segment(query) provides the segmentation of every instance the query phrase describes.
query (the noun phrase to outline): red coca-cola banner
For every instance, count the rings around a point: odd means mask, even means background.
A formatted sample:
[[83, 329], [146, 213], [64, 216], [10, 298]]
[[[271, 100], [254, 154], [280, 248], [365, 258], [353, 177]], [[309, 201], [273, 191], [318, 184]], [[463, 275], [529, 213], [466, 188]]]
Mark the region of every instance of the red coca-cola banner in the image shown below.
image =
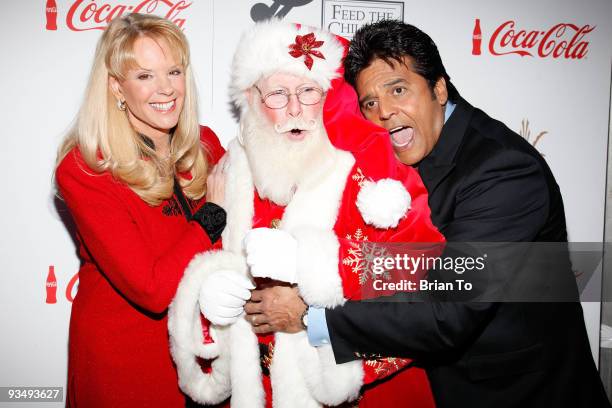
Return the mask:
[[[583, 59], [587, 55], [589, 46], [588, 35], [597, 27], [586, 24], [581, 26], [570, 23], [559, 23], [545, 30], [527, 30], [517, 28], [515, 20], [509, 20], [499, 25], [493, 32], [489, 40], [488, 49], [491, 55], [496, 56], [515, 54], [525, 57], [525, 56], [545, 58]], [[473, 34], [473, 47], [479, 50], [480, 22], [477, 18]], [[479, 53], [472, 51], [475, 56]]]
[[[108, 24], [112, 20], [125, 14], [134, 12], [148, 14], [155, 14], [166, 18], [172, 21], [183, 29], [187, 19], [181, 13], [186, 9], [190, 7], [192, 3], [184, 0], [142, 0], [135, 4], [119, 3], [112, 4], [101, 1], [91, 0], [76, 0], [70, 6], [66, 15], [66, 27], [73, 31], [103, 30]], [[53, 30], [57, 29], [56, 22], [58, 10], [56, 9], [54, 0], [47, 2], [46, 7], [47, 30]]]

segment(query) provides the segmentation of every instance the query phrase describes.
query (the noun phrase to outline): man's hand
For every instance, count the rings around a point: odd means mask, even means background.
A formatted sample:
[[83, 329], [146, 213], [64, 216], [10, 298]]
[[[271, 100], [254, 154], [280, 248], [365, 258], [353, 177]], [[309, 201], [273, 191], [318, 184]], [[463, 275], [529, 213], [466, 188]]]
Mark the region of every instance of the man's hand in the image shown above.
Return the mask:
[[277, 285], [258, 290], [253, 291], [251, 298], [244, 307], [246, 314], [246, 319], [252, 324], [254, 333], [282, 332], [291, 333], [296, 333], [303, 330], [301, 318], [307, 307], [298, 294], [297, 288], [286, 286]]

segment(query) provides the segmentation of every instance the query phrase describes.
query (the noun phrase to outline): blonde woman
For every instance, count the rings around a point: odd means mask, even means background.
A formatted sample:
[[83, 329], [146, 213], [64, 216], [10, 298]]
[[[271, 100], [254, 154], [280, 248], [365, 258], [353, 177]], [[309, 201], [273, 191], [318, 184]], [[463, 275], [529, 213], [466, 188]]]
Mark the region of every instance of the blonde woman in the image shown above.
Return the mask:
[[224, 152], [213, 131], [198, 125], [196, 99], [189, 61], [188, 45], [182, 31], [171, 22], [154, 16], [133, 14], [113, 21], [103, 34], [98, 44], [84, 101], [74, 126], [59, 149], [56, 174], [58, 188], [76, 223], [81, 261], [79, 291], [73, 303], [70, 327], [67, 406], [102, 407], [185, 407], [185, 400], [177, 385], [177, 376], [169, 353], [166, 310], [173, 297], [182, 274], [193, 255], [215, 246], [225, 225], [225, 212], [220, 206], [223, 200], [222, 165], [212, 168]]

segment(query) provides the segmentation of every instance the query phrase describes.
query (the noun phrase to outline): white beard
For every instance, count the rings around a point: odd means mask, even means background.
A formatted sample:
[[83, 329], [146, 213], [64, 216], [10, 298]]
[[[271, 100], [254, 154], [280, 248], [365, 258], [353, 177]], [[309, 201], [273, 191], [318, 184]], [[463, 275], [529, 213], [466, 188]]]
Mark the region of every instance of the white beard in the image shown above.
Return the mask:
[[269, 199], [276, 204], [284, 206], [288, 204], [296, 190], [312, 170], [326, 163], [333, 154], [333, 148], [327, 136], [323, 123], [322, 114], [317, 118], [314, 129], [310, 130], [304, 139], [300, 141], [290, 140], [284, 135], [277, 133], [272, 125], [266, 122], [258, 108], [251, 105], [241, 120], [241, 137], [247, 155], [255, 186], [260, 197]]

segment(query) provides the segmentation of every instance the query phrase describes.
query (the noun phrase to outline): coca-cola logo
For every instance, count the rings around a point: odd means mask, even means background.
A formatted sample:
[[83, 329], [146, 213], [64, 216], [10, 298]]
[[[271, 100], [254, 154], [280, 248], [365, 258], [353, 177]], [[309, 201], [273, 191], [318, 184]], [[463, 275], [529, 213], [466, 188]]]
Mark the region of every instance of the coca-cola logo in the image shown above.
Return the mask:
[[[488, 49], [491, 55], [500, 56], [514, 54], [533, 57], [548, 58], [583, 59], [588, 53], [589, 42], [587, 36], [597, 27], [586, 24], [581, 26], [570, 23], [559, 23], [545, 30], [527, 30], [517, 28], [515, 20], [509, 20], [498, 26], [493, 32], [489, 40]], [[472, 53], [478, 56], [480, 45], [480, 27], [478, 23], [474, 30], [473, 37], [474, 49], [479, 48]]]
[[[106, 2], [93, 0], [75, 0], [70, 7], [66, 15], [66, 26], [73, 31], [103, 30], [113, 19], [129, 13], [138, 13], [159, 15], [174, 22], [179, 27], [184, 28], [187, 19], [182, 15], [184, 10], [190, 7], [193, 3], [183, 0], [142, 0], [135, 4], [119, 3], [111, 4]], [[47, 20], [56, 18], [57, 11], [53, 12], [49, 12], [49, 4], [47, 4]], [[47, 21], [47, 29], [53, 29], [54, 24]]]
[[66, 298], [69, 302], [73, 302], [75, 296], [78, 289], [79, 276], [78, 272], [73, 275], [68, 284], [66, 288], [65, 293]]
[[[57, 304], [57, 291], [59, 286], [57, 278], [55, 274], [55, 265], [49, 265], [48, 272], [46, 277], [45, 286], [45, 302], [48, 304]], [[65, 293], [65, 297], [67, 301], [72, 303], [78, 289], [79, 276], [79, 272], [76, 272], [71, 278], [66, 286]]]

